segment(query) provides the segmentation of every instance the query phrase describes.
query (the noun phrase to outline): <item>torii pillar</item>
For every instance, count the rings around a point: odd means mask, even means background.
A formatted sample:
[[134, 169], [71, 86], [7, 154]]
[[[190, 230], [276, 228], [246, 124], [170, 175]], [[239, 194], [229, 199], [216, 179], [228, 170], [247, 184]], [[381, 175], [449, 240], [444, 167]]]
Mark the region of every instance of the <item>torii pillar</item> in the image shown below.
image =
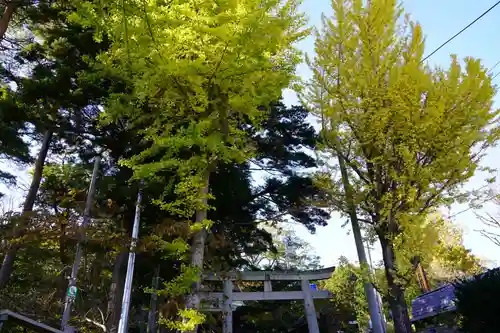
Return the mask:
[[[280, 272], [274, 271], [259, 271], [239, 272], [217, 273], [209, 273], [204, 276], [204, 280], [211, 281], [223, 281], [223, 292], [217, 292], [199, 293], [202, 300], [216, 301], [218, 305], [214, 307], [202, 308], [201, 311], [222, 311], [224, 316], [223, 333], [233, 333], [232, 308], [233, 301], [251, 301], [274, 300], [304, 300], [304, 305], [305, 313], [308, 325], [309, 333], [320, 333], [314, 304], [314, 299], [327, 299], [332, 297], [332, 294], [327, 291], [322, 291], [312, 290], [309, 281], [324, 280], [330, 278], [334, 270], [334, 266], [320, 270], [297, 272], [284, 271]], [[233, 292], [233, 281], [237, 280], [244, 281], [264, 281], [264, 292]], [[301, 281], [301, 291], [272, 291], [272, 281]]]

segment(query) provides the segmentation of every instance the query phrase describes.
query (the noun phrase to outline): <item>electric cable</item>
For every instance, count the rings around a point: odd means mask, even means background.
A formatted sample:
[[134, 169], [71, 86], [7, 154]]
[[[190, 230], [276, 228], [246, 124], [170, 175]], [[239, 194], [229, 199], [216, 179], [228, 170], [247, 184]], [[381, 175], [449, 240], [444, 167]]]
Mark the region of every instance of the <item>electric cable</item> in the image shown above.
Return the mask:
[[461, 34], [466, 30], [473, 25], [492, 10], [497, 6], [500, 4], [500, 1], [498, 1], [474, 20], [461, 30], [442, 44], [432, 52], [424, 58], [421, 62], [424, 62], [446, 45]]

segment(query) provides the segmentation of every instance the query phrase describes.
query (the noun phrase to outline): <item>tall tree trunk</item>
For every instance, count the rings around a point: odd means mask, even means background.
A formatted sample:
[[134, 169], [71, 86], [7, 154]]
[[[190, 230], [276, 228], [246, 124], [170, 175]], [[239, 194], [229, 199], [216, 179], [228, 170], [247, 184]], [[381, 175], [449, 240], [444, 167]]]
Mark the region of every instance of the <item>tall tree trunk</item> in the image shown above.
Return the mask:
[[165, 317], [165, 311], [166, 299], [165, 294], [160, 294], [158, 298], [158, 305], [159, 303], [158, 311], [158, 320], [157, 331], [153, 333], [168, 333], [166, 328], [165, 325], [161, 325], [159, 324], [160, 320], [164, 319]]
[[[200, 277], [197, 281], [193, 283], [192, 293], [186, 298], [186, 307], [192, 309], [199, 309], [200, 301], [199, 292], [201, 284], [201, 275], [203, 270], [204, 258], [204, 253], [207, 230], [204, 228], [194, 234], [191, 247], [191, 265], [199, 269]], [[207, 203], [207, 197], [209, 190], [209, 182], [210, 174], [208, 169], [205, 176], [205, 183], [200, 192], [201, 197], [201, 201], [203, 208], [198, 210], [196, 213], [195, 222], [201, 222], [207, 218], [207, 211], [206, 207]], [[196, 328], [191, 332], [197, 332], [197, 328]]]
[[54, 203], [54, 214], [64, 221], [61, 221], [61, 231], [59, 237], [59, 251], [60, 261], [63, 266], [62, 271], [58, 279], [58, 297], [63, 303], [66, 295], [67, 284], [67, 280], [68, 272], [70, 270], [71, 266], [70, 258], [67, 254], [67, 248], [66, 229], [67, 223], [69, 219], [67, 217], [60, 215], [60, 214], [57, 208], [57, 203]]
[[13, 15], [15, 10], [17, 7], [19, 2], [17, 1], [9, 1], [11, 2], [7, 3], [3, 14], [1, 19], [0, 20], [0, 39], [3, 39], [8, 28]]
[[139, 331], [139, 333], [147, 333], [148, 326], [147, 321], [148, 323], [148, 312], [146, 309], [146, 305], [143, 304], [140, 308], [140, 312], [139, 310], [137, 314], [137, 319]]
[[118, 325], [120, 317], [121, 307], [121, 302], [123, 295], [123, 291], [125, 276], [125, 271], [124, 264], [128, 254], [128, 252], [123, 251], [118, 254], [116, 258], [112, 274], [112, 279], [110, 289], [108, 296], [107, 313], [107, 323], [106, 321], [107, 332], [112, 333], [116, 333], [118, 329]]
[[156, 333], [157, 329], [157, 308], [158, 296], [156, 292], [157, 292], [159, 285], [159, 283], [160, 265], [157, 265], [154, 275], [152, 283], [152, 286], [154, 293], [151, 294], [150, 304], [150, 308], [148, 316], [148, 332], [151, 333]]
[[408, 308], [404, 296], [404, 287], [396, 280], [396, 274], [397, 268], [395, 262], [395, 254], [393, 246], [389, 238], [385, 236], [384, 232], [377, 231], [382, 250], [385, 273], [389, 291], [388, 300], [394, 323], [395, 333], [409, 333], [413, 332], [409, 318]]
[[[346, 201], [350, 218], [360, 265], [362, 267], [368, 268], [369, 267], [366, 255], [361, 232], [354, 201], [353, 193], [344, 159], [341, 154], [339, 140], [335, 141], [336, 146], [340, 171], [345, 194]], [[373, 332], [376, 333], [384, 333], [385, 331], [384, 324], [382, 320], [380, 307], [376, 298], [376, 294], [371, 281], [364, 281], [364, 289], [367, 300], [370, 318], [372, 322]]]
[[[25, 223], [26, 220], [29, 219], [29, 213], [32, 212], [37, 193], [40, 186], [44, 165], [49, 149], [52, 136], [52, 131], [47, 131], [44, 136], [41, 148], [36, 161], [34, 171], [33, 177], [23, 208], [23, 215], [21, 223]], [[12, 244], [7, 251], [0, 270], [0, 289], [2, 289], [7, 283], [12, 273], [14, 261], [20, 246], [19, 244]], [[14, 238], [22, 236], [26, 226], [18, 226], [16, 231], [14, 233]]]

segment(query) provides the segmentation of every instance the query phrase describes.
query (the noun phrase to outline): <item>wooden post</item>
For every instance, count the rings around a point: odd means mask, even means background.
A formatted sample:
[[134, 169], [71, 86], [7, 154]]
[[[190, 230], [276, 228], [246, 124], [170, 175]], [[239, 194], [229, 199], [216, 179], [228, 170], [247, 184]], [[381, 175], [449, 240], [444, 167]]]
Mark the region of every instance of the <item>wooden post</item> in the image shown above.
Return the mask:
[[[313, 300], [316, 299], [328, 299], [334, 296], [330, 292], [322, 290], [312, 290], [309, 284], [310, 280], [316, 281], [330, 278], [335, 268], [329, 267], [324, 269], [308, 271], [257, 271], [235, 272], [222, 272], [205, 273], [202, 280], [209, 281], [222, 281], [224, 286], [223, 292], [206, 291], [199, 294], [200, 300], [205, 300], [211, 303], [217, 303], [217, 306], [210, 306], [200, 310], [210, 312], [223, 312], [224, 318], [223, 333], [233, 333], [232, 312], [232, 302], [261, 301], [284, 300], [304, 300], [305, 306], [305, 311], [309, 329], [309, 333], [319, 333], [319, 327]], [[264, 291], [242, 292], [233, 292], [233, 281], [264, 281]], [[272, 281], [301, 281], [302, 285], [302, 291], [272, 291]]]
[[309, 333], [320, 333], [317, 318], [313, 299], [310, 285], [308, 280], [301, 280], [302, 290], [304, 297], [305, 314], [307, 319]]
[[232, 281], [228, 279], [229, 280], [224, 280], [224, 297], [223, 310], [224, 320], [223, 333], [231, 333], [233, 332], [232, 309], [232, 305], [233, 295], [232, 297], [233, 289], [233, 285]]
[[272, 290], [272, 286], [269, 274], [267, 274], [265, 275], [266, 279], [264, 282], [264, 291], [267, 292], [271, 292]]
[[0, 314], [0, 331], [1, 331], [5, 321], [7, 321], [8, 317], [8, 315], [4, 314]]

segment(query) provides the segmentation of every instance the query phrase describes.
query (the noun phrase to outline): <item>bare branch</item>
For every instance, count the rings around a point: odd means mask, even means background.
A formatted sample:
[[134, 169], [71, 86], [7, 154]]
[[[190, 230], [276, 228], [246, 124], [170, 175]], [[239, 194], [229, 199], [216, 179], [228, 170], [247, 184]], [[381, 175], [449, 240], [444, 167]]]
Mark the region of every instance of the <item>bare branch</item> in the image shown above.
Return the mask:
[[[492, 216], [488, 213], [486, 213], [486, 216], [484, 216], [476, 214], [476, 215], [486, 227], [491, 228], [493, 228], [499, 230], [499, 232], [494, 232], [486, 230], [487, 229], [475, 230], [475, 231], [479, 232], [482, 236], [486, 238], [496, 245], [500, 247], [500, 221], [496, 218]], [[492, 197], [496, 199], [496, 196]]]
[[500, 234], [493, 233], [485, 230], [477, 230], [482, 236], [486, 238], [492, 242], [496, 245], [500, 247]]
[[88, 322], [100, 328], [103, 332], [107, 332], [106, 326], [95, 321], [87, 317], [83, 318]]
[[366, 184], [370, 184], [371, 183], [369, 179], [365, 177], [364, 173], [360, 170], [358, 166], [353, 161], [349, 160], [347, 156], [343, 154], [340, 150], [336, 150], [336, 153], [340, 155], [353, 171], [357, 174], [359, 178], [365, 182]]

